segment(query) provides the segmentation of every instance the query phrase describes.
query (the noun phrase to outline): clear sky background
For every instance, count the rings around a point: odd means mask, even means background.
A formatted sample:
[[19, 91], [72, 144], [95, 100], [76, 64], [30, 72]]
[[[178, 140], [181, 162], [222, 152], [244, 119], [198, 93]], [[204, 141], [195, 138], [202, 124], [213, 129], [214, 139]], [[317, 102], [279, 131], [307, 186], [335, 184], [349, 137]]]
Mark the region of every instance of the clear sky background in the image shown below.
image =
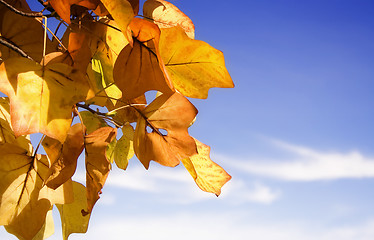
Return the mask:
[[[176, 0], [172, 2], [188, 15], [195, 23], [197, 39], [205, 41], [224, 52], [227, 67], [236, 85], [235, 89], [211, 89], [207, 100], [191, 100], [199, 110], [197, 121], [190, 129], [191, 135], [212, 147], [211, 158], [232, 174], [232, 180], [224, 186], [220, 198], [200, 191], [182, 165], [172, 169], [152, 164], [149, 171], [144, 170], [138, 160], [132, 159], [126, 173], [115, 168], [109, 177], [101, 198], [95, 206], [87, 235], [73, 234], [69, 240], [117, 240], [121, 239], [138, 240], [158, 239], [163, 240], [222, 239], [247, 240], [374, 240], [374, 66], [374, 2], [370, 0], [294, 0], [218, 1]], [[56, 233], [50, 240], [61, 239], [58, 214], [55, 214]], [[14, 239], [1, 228], [0, 239]], [[84, 176], [81, 172], [76, 179], [83, 180]]]

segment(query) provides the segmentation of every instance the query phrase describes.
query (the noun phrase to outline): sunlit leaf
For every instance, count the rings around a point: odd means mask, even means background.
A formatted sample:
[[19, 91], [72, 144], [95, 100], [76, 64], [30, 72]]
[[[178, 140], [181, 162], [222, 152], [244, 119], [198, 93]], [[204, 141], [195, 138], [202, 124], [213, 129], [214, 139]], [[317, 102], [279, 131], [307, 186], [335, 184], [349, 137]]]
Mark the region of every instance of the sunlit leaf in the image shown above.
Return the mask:
[[227, 88], [234, 87], [234, 85], [228, 72], [225, 66], [224, 57], [222, 52], [212, 47], [208, 44], [202, 41], [190, 39], [180, 27], [172, 27], [174, 28], [162, 29], [161, 31], [160, 44], [160, 53], [163, 59], [167, 69], [167, 71], [176, 89], [184, 95], [188, 97], [199, 98], [208, 98], [208, 90], [213, 87]]
[[122, 32], [128, 41], [132, 42], [131, 35], [128, 31], [128, 26], [135, 15], [134, 10], [131, 4], [128, 0], [101, 0], [101, 1], [104, 5], [113, 18], [116, 23], [118, 24], [119, 28]]
[[[134, 148], [136, 155], [143, 165], [148, 169], [150, 161], [153, 160], [163, 165], [173, 167], [179, 164], [180, 160], [191, 156], [197, 153], [196, 145], [194, 140], [188, 133], [188, 128], [197, 114], [197, 110], [185, 97], [178, 93], [170, 95], [164, 94], [157, 98], [146, 108], [142, 112], [142, 117], [139, 117], [136, 128], [134, 139]], [[151, 130], [151, 132], [147, 132], [147, 128]], [[162, 132], [163, 130], [168, 133]]]
[[90, 214], [83, 216], [81, 212], [82, 209], [87, 209], [86, 188], [81, 184], [73, 181], [74, 202], [67, 204], [56, 204], [57, 207], [60, 213], [61, 220], [62, 226], [63, 240], [67, 240], [71, 233], [85, 233], [87, 230], [90, 217]]
[[91, 212], [94, 205], [99, 198], [100, 198], [101, 190], [103, 187], [108, 176], [111, 165], [109, 161], [106, 156], [106, 151], [107, 147], [115, 138], [117, 132], [115, 128], [107, 127], [103, 127], [93, 132], [85, 137], [86, 155], [86, 176], [87, 198], [87, 210], [85, 209], [83, 214], [87, 214]]
[[146, 100], [145, 95], [141, 96], [131, 100], [127, 100], [123, 98], [119, 99], [113, 107], [113, 104], [108, 104], [107, 107], [109, 111], [110, 109], [112, 116], [113, 114], [113, 119], [122, 124], [136, 122], [139, 116], [139, 112], [137, 111], [140, 111], [144, 109], [146, 104]]
[[75, 4], [75, 5], [79, 5], [91, 10], [96, 9], [100, 1], [98, 0], [50, 0], [47, 2], [49, 2], [60, 17], [66, 22], [70, 24], [71, 6]]
[[199, 188], [204, 191], [213, 193], [220, 196], [222, 186], [231, 179], [231, 176], [221, 167], [210, 159], [210, 147], [206, 145], [195, 139], [197, 147], [198, 154], [192, 156], [188, 158], [182, 160], [182, 162], [191, 175], [194, 179]]
[[40, 132], [58, 140], [64, 143], [72, 118], [72, 108], [75, 103], [86, 100], [89, 89], [88, 84], [84, 82], [85, 78], [79, 71], [65, 64], [56, 63], [43, 67], [36, 63], [24, 58], [12, 58], [2, 63], [0, 67], [0, 91], [6, 94], [10, 99], [10, 111], [13, 130], [16, 136]]
[[34, 157], [28, 155], [27, 151], [15, 145], [6, 143], [0, 146], [0, 178], [0, 196], [2, 196], [0, 200], [0, 225], [7, 225], [9, 229], [22, 239], [32, 239], [43, 226], [47, 212], [55, 202], [61, 203], [67, 201], [71, 201], [71, 194], [69, 191], [51, 190], [42, 190], [48, 188], [44, 185], [44, 181], [47, 177], [50, 164], [46, 156], [37, 155]]
[[186, 33], [190, 38], [194, 39], [194, 35], [195, 29], [194, 25], [189, 17], [187, 16], [174, 5], [168, 1], [160, 0], [148, 0], [144, 3], [143, 10], [143, 14], [146, 18], [151, 20], [161, 28], [168, 28], [176, 26], [180, 26]]
[[114, 157], [116, 165], [121, 169], [126, 170], [128, 163], [129, 159], [131, 159], [134, 155], [133, 143], [134, 135], [134, 130], [132, 126], [130, 125], [124, 125], [122, 129], [122, 133], [123, 133], [122, 137], [118, 140], [116, 146], [114, 150]]
[[130, 25], [134, 36], [133, 46], [127, 45], [120, 53], [114, 66], [114, 71], [113, 75], [115, 83], [119, 87], [123, 94], [123, 98], [132, 99], [142, 95], [149, 90], [157, 90], [163, 93], [171, 93], [174, 89], [164, 70], [164, 65], [161, 58], [159, 57], [158, 46], [160, 31], [156, 25], [150, 22], [138, 18], [134, 18]]
[[16, 137], [10, 125], [11, 120], [9, 112], [10, 112], [10, 108], [9, 99], [5, 97], [1, 97], [0, 100], [0, 144], [5, 143], [12, 143], [17, 145], [25, 149], [31, 154], [32, 152], [32, 146], [30, 141], [29, 136], [20, 136], [16, 138]]
[[72, 126], [67, 133], [67, 137], [64, 143], [62, 145], [59, 141], [49, 137], [47, 137], [43, 140], [42, 144], [50, 159], [52, 165], [49, 171], [48, 177], [45, 182], [48, 187], [55, 189], [64, 183], [68, 180], [74, 175], [77, 165], [77, 161], [79, 156], [83, 150], [84, 146], [84, 139], [83, 137], [85, 132], [84, 128], [82, 124], [79, 123]]

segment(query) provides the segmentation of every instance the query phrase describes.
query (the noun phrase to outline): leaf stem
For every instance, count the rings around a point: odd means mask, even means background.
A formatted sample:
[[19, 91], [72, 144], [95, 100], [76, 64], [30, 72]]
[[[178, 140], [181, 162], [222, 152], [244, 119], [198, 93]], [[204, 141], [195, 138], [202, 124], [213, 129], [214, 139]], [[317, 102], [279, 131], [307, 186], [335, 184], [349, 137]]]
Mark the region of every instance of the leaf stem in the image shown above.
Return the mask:
[[[1, 36], [0, 37], [0, 44], [1, 44], [7, 47], [21, 55], [21, 56], [29, 59], [33, 61], [35, 61], [21, 49], [13, 43], [8, 40], [5, 38]], [[3, 0], [0, 0], [1, 1]]]
[[22, 16], [29, 17], [35, 17], [33, 18], [37, 17], [50, 16], [48, 15], [44, 15], [40, 12], [35, 12], [27, 13], [17, 9], [8, 3], [3, 0], [0, 0], [0, 3], [7, 7], [10, 10]]

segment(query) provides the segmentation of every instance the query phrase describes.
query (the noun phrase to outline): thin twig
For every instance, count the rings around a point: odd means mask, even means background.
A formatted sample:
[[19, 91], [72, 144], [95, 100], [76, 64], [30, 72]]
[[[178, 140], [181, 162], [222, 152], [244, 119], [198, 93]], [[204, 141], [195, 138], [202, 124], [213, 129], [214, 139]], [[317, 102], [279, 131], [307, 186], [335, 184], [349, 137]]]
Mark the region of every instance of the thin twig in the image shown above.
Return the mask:
[[35, 61], [21, 49], [19, 47], [12, 43], [8, 40], [5, 38], [1, 36], [0, 37], [0, 44], [1, 44], [7, 47], [21, 55], [21, 56], [29, 59], [33, 61]]
[[22, 16], [29, 17], [43, 17], [44, 15], [42, 13], [38, 12], [27, 13], [17, 9], [8, 3], [3, 0], [0, 0], [1, 5], [2, 4], [12, 11]]

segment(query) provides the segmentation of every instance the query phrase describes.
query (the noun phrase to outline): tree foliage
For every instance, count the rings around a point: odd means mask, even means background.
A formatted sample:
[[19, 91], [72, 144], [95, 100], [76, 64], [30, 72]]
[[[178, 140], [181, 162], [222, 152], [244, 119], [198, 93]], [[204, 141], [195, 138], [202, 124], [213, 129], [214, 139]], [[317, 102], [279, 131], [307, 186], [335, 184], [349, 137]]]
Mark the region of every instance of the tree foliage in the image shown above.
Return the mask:
[[[64, 240], [72, 233], [83, 233], [87, 231], [89, 218], [95, 203], [99, 200], [102, 189], [113, 165], [126, 170], [129, 159], [135, 155], [147, 170], [152, 160], [164, 166], [174, 167], [182, 162], [201, 190], [219, 195], [222, 186], [232, 177], [210, 159], [210, 147], [190, 136], [188, 130], [195, 120], [198, 110], [186, 97], [206, 99], [210, 88], [228, 88], [234, 86], [225, 66], [223, 54], [205, 42], [194, 39], [194, 26], [191, 20], [173, 4], [163, 0], [146, 0], [143, 7], [143, 13], [139, 13], [139, 0], [61, 0], [37, 1], [45, 7], [45, 12], [33, 12], [25, 0], [0, 0], [0, 92], [8, 97], [0, 97], [0, 224], [5, 226], [7, 231], [24, 240], [42, 240], [53, 234], [53, 221], [51, 217], [51, 209], [55, 204], [60, 212]], [[71, 180], [76, 170], [78, 160], [83, 151], [85, 156], [86, 186]], [[42, 132], [43, 136], [38, 146], [32, 146], [29, 135]], [[54, 24], [54, 32], [46, 24], [48, 18], [56, 19], [59, 24]], [[152, 100], [147, 93], [152, 90], [159, 92]], [[67, 27], [64, 33], [56, 34], [62, 24]], [[44, 148], [46, 155], [38, 154], [39, 148]]]

